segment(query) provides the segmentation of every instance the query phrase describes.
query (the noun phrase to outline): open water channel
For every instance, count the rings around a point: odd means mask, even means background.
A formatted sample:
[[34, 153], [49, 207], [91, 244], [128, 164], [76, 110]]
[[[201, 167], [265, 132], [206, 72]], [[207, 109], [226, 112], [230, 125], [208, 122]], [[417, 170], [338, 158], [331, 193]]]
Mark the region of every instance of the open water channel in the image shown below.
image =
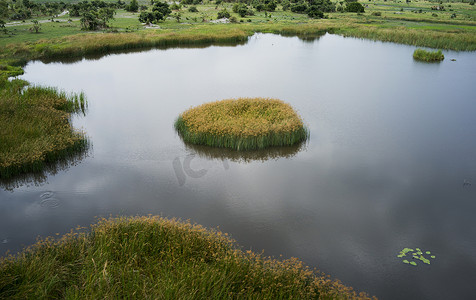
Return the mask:
[[[476, 295], [476, 100], [476, 53], [444, 52], [446, 60], [435, 64], [416, 62], [411, 56], [416, 47], [348, 38], [329, 34], [310, 40], [257, 33], [245, 45], [163, 49], [113, 55], [71, 63], [29, 62], [22, 78], [36, 84], [54, 86], [72, 92], [84, 91], [90, 107], [86, 115], [74, 117], [73, 124], [87, 133], [92, 145], [88, 153], [71, 164], [34, 182], [22, 180], [3, 184], [0, 189], [0, 253], [15, 252], [35, 241], [36, 237], [62, 234], [79, 225], [88, 226], [99, 216], [154, 214], [185, 219], [229, 233], [244, 248], [275, 256], [296, 257], [360, 291], [365, 291], [382, 299], [469, 299]], [[174, 120], [182, 111], [205, 102], [238, 97], [272, 97], [287, 101], [301, 114], [311, 133], [310, 141], [300, 148], [274, 149], [270, 152], [250, 153], [241, 156], [234, 152], [186, 146], [173, 130]], [[432, 252], [431, 264], [407, 265], [397, 255], [405, 247]]]

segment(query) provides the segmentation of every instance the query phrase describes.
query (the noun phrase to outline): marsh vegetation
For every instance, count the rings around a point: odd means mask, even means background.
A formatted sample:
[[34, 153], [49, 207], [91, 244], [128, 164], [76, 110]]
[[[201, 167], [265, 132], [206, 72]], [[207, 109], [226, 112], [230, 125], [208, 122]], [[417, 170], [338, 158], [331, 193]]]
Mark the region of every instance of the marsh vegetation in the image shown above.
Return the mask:
[[371, 299], [366, 293], [359, 294], [335, 280], [330, 280], [325, 274], [316, 274], [300, 261], [296, 259], [280, 260], [269, 258], [251, 251], [241, 251], [230, 237], [216, 230], [208, 230], [201, 226], [177, 220], [150, 216], [146, 217], [101, 219], [86, 232], [81, 227], [58, 240], [51, 238], [43, 239], [16, 256], [0, 258], [0, 298], [18, 299], [24, 298], [120, 298], [213, 299], [237, 298], [248, 299], [288, 299], [292, 298], [307, 299]]
[[424, 49], [420, 49], [420, 48], [415, 50], [413, 54], [413, 58], [416, 60], [428, 62], [438, 62], [444, 60], [444, 55], [441, 50], [429, 51]]
[[83, 93], [70, 95], [52, 88], [29, 86], [27, 82], [20, 80], [0, 80], [0, 175], [0, 179], [5, 179], [23, 173], [41, 171], [48, 162], [54, 162], [59, 159], [74, 155], [87, 147], [87, 139], [84, 133], [74, 130], [71, 125], [70, 120], [71, 113], [84, 112], [86, 107], [86, 101]]
[[262, 149], [273, 146], [290, 146], [304, 141], [309, 137], [309, 132], [305, 127], [302, 120], [289, 104], [277, 99], [255, 98], [241, 98], [218, 101], [204, 104], [186, 111], [179, 116], [175, 123], [176, 129], [185, 142], [216, 147], [232, 148], [238, 150], [251, 150]]

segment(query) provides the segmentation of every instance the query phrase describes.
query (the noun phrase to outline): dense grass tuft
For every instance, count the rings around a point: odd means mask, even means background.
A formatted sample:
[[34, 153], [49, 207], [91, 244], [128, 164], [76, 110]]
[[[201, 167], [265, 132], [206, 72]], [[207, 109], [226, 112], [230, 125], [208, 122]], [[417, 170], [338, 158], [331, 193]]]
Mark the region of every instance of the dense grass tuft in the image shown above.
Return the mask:
[[415, 50], [413, 54], [413, 58], [416, 60], [428, 62], [438, 62], [444, 60], [444, 56], [441, 50], [433, 51], [428, 51], [420, 48]]
[[37, 172], [43, 170], [46, 164], [73, 155], [87, 147], [87, 140], [82, 132], [73, 131], [70, 122], [70, 113], [85, 111], [86, 107], [86, 101], [83, 94], [69, 96], [53, 88], [39, 87], [26, 87], [28, 83], [21, 80], [0, 80], [0, 179], [9, 178], [16, 175], [28, 172]]
[[180, 115], [174, 124], [176, 129], [185, 142], [194, 144], [228, 148], [239, 150], [247, 150], [262, 149], [273, 146], [290, 146], [306, 140], [309, 134], [301, 119], [291, 106], [278, 99], [254, 98], [240, 98], [211, 102], [188, 110]]
[[103, 219], [91, 227], [90, 232], [74, 231], [58, 240], [44, 239], [17, 255], [0, 260], [0, 298], [21, 299], [69, 298], [74, 299], [116, 299], [133, 298], [156, 299], [370, 299], [366, 294], [359, 294], [337, 281], [330, 280], [327, 276], [313, 272], [298, 259], [280, 260], [268, 258], [250, 251], [243, 251], [236, 248], [233, 241], [223, 233], [206, 229], [188, 222], [149, 216], [145, 217]]

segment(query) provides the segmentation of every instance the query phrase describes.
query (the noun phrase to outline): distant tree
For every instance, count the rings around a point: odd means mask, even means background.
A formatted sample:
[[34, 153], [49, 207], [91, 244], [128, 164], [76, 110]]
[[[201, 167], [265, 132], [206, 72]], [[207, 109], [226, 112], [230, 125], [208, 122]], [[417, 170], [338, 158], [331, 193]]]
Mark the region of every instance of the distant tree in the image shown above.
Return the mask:
[[173, 16], [177, 21], [179, 23], [181, 19], [182, 16], [180, 12], [176, 12]]
[[22, 0], [22, 3], [25, 8], [31, 8], [32, 5], [29, 0]]
[[131, 0], [130, 4], [125, 7], [125, 10], [131, 12], [137, 12], [139, 8], [139, 6], [137, 0]]
[[108, 22], [113, 19], [115, 12], [113, 8], [109, 7], [102, 7], [97, 10], [93, 9], [82, 12], [80, 21], [82, 30], [95, 30], [108, 27]]
[[317, 5], [312, 5], [308, 8], [307, 12], [309, 17], [312, 18], [318, 19], [319, 18], [323, 18], [324, 16], [323, 12], [320, 9]]
[[275, 11], [276, 7], [277, 7], [277, 3], [273, 0], [263, 0], [264, 6], [264, 10], [269, 11]]
[[171, 13], [171, 9], [170, 9], [168, 4], [164, 2], [156, 2], [154, 4], [151, 12], [142, 12], [139, 16], [139, 21], [143, 23], [156, 23], [163, 20]]
[[38, 20], [32, 20], [32, 27], [29, 28], [30, 31], [35, 33], [39, 33], [39, 32], [41, 28], [41, 26]]
[[6, 0], [0, 0], [0, 18], [8, 18], [9, 14], [9, 6]]
[[306, 12], [308, 8], [308, 4], [306, 2], [302, 1], [291, 5], [290, 8], [292, 12], [299, 13], [304, 13]]
[[[336, 7], [334, 3], [329, 0], [309, 0], [309, 5], [310, 7], [315, 6], [317, 9], [318, 10], [322, 12], [332, 12], [336, 11]], [[316, 8], [312, 9], [315, 10], [315, 9]]]
[[233, 12], [237, 13], [241, 16], [240, 17], [250, 16], [254, 15], [254, 13], [252, 9], [248, 7], [245, 3], [235, 3], [232, 8]]
[[172, 10], [180, 10], [182, 6], [181, 5], [176, 3], [173, 3], [168, 7]]
[[361, 13], [365, 12], [364, 6], [358, 2], [351, 2], [346, 4], [346, 11], [348, 12], [352, 12]]
[[230, 14], [226, 9], [226, 8], [218, 12], [217, 17], [217, 19], [228, 18], [232, 17], [231, 16]]
[[5, 26], [5, 21], [4, 21], [0, 19], [0, 31], [3, 31], [4, 34], [7, 34], [7, 30]]

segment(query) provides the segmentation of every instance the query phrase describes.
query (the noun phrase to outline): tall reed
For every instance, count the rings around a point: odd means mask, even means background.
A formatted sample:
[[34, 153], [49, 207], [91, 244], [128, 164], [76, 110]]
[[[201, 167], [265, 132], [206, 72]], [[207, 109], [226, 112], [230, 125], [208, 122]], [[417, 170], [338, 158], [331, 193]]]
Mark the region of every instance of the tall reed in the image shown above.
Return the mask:
[[278, 99], [254, 98], [240, 98], [219, 101], [205, 104], [188, 110], [180, 115], [175, 122], [176, 129], [185, 142], [195, 144], [244, 150], [263, 149], [272, 146], [289, 146], [304, 141], [309, 137], [309, 133], [300, 118], [291, 106]]
[[444, 60], [444, 56], [441, 50], [430, 51], [422, 49], [419, 48], [414, 51], [413, 55], [413, 59], [428, 62], [438, 62]]
[[42, 87], [27, 87], [28, 83], [21, 80], [0, 80], [0, 179], [8, 178], [25, 172], [37, 172], [43, 170], [46, 164], [57, 160], [61, 158], [65, 158], [85, 149], [89, 143], [84, 133], [74, 130], [71, 126], [71, 113], [84, 112], [87, 104], [83, 93], [70, 96], [54, 88]]
[[156, 299], [369, 299], [368, 294], [360, 294], [321, 273], [313, 272], [298, 259], [277, 260], [249, 251], [241, 251], [226, 234], [187, 222], [159, 217], [150, 216], [145, 217], [101, 219], [87, 231], [81, 228], [66, 235], [57, 241], [50, 238], [40, 240], [34, 245], [17, 255], [8, 257], [0, 260], [0, 299], [56, 299], [60, 298], [81, 299], [118, 299], [133, 298]]

